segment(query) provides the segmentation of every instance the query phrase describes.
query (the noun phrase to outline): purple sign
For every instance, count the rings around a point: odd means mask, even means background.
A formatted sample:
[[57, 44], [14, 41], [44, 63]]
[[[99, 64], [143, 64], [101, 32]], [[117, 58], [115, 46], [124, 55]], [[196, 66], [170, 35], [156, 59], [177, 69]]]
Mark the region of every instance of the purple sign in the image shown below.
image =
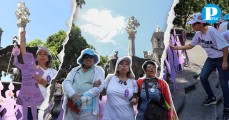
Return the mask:
[[[41, 105], [41, 104], [44, 100], [44, 99], [39, 88], [37, 84], [38, 84], [36, 79], [34, 77], [35, 74], [42, 76], [44, 73], [42, 69], [40, 68], [36, 68], [35, 60], [32, 53], [26, 52], [26, 53], [23, 57], [24, 64], [19, 63], [17, 58], [18, 54], [18, 51], [20, 51], [16, 45], [14, 49], [13, 48], [14, 61], [14, 65], [18, 67], [21, 71], [22, 77], [22, 82], [20, 92], [18, 96], [17, 102], [18, 104], [23, 106], [23, 116], [27, 116], [27, 107], [30, 106], [31, 106], [32, 116], [33, 114], [33, 119], [37, 119], [37, 106]], [[25, 117], [24, 119], [26, 119]]]
[[46, 79], [49, 83], [51, 80], [51, 79], [50, 75], [47, 75]]

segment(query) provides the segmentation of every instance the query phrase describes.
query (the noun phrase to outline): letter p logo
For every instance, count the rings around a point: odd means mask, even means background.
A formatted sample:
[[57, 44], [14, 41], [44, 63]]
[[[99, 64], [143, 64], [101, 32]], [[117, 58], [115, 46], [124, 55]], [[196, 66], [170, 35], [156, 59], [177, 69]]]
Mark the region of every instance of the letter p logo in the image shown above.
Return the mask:
[[206, 16], [205, 20], [211, 20], [211, 18], [217, 15], [218, 11], [215, 7], [204, 7], [206, 11]]
[[202, 17], [205, 22], [210, 23], [215, 23], [219, 21], [221, 17], [221, 10], [217, 5], [213, 4], [207, 4], [202, 10]]

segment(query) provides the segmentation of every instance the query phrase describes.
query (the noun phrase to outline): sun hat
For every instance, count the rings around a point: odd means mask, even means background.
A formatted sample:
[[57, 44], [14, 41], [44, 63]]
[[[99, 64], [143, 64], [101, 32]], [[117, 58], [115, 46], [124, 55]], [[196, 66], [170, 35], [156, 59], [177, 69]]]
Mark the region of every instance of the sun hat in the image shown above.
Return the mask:
[[93, 49], [87, 48], [83, 50], [82, 49], [81, 54], [77, 60], [77, 63], [82, 65], [83, 63], [83, 59], [84, 55], [89, 55], [94, 57], [95, 61], [94, 65], [95, 63], [96, 65], [99, 61], [99, 58], [97, 54], [95, 53]]

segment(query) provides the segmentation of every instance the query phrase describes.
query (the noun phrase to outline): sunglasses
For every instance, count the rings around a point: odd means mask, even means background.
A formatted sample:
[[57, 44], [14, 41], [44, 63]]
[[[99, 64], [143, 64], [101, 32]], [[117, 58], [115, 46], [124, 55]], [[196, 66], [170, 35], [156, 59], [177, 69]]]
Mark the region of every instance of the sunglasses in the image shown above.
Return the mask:
[[88, 56], [84, 56], [83, 59], [94, 59], [94, 56], [86, 55]]

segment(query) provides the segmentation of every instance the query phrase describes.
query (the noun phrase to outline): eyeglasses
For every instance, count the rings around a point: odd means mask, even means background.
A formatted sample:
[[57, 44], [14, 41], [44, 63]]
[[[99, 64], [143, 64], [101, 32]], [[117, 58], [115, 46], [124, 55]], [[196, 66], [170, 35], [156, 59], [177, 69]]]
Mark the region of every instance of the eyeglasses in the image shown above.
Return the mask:
[[156, 67], [152, 65], [149, 65], [145, 68], [149, 69], [153, 68], [151, 69], [156, 69]]
[[94, 56], [91, 56], [87, 55], [89, 56], [84, 56], [83, 59], [94, 59]]

